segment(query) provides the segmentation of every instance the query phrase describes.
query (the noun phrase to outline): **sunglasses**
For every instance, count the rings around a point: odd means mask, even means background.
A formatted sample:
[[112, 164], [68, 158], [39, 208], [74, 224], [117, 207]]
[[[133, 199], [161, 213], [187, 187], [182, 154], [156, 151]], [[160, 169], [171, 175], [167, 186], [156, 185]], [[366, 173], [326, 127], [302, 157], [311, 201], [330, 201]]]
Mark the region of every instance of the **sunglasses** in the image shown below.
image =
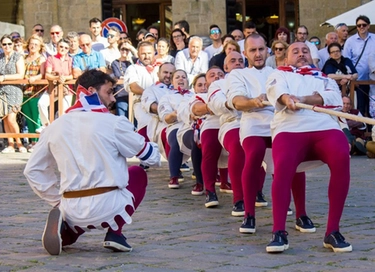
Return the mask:
[[59, 32], [52, 32], [49, 34], [54, 35], [59, 35], [61, 33]]
[[368, 26], [368, 24], [358, 24], [356, 25], [358, 29], [359, 28], [363, 27], [363, 28]]
[[44, 29], [35, 29], [36, 32], [40, 32], [43, 33], [44, 31]]
[[130, 51], [126, 48], [121, 48], [120, 51], [123, 51], [127, 52]]
[[114, 38], [116, 36], [112, 34], [108, 34], [107, 37], [108, 38]]
[[210, 34], [214, 35], [215, 34], [220, 34], [220, 31], [217, 29], [213, 29], [215, 30], [211, 30], [210, 33]]
[[277, 47], [275, 47], [275, 51], [282, 51], [286, 48]]
[[14, 44], [12, 43], [2, 43], [2, 46], [5, 46], [3, 47], [8, 46], [12, 46]]
[[64, 49], [68, 50], [69, 48], [70, 47], [63, 46], [59, 46], [60, 49]]
[[88, 43], [85, 43], [87, 44], [82, 44], [79, 46], [84, 47], [88, 47], [92, 44]]
[[12, 39], [16, 39], [21, 37], [20, 36], [12, 36]]
[[318, 41], [309, 41], [313, 44], [318, 45], [321, 43]]

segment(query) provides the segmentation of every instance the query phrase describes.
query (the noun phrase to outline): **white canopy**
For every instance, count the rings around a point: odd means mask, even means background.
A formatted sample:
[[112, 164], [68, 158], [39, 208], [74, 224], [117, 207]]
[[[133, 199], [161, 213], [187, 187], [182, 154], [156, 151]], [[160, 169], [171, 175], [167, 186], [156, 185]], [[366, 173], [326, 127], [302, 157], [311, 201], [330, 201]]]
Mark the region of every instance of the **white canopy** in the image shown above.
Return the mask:
[[324, 23], [320, 24], [320, 26], [328, 25], [333, 26], [335, 26], [340, 23], [344, 23], [348, 25], [349, 26], [355, 26], [355, 22], [357, 17], [361, 15], [363, 15], [367, 16], [370, 20], [371, 24], [375, 24], [375, 1], [370, 1], [370, 2], [348, 11], [342, 14], [330, 19], [325, 21]]

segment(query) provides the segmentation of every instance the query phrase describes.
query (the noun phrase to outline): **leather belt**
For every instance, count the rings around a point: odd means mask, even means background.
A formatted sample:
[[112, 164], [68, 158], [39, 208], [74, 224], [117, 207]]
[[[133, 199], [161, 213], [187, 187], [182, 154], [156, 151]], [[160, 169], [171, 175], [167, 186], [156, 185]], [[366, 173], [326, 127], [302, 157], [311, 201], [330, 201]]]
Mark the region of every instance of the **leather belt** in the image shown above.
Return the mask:
[[97, 195], [112, 191], [118, 189], [118, 187], [117, 186], [114, 186], [110, 187], [100, 187], [82, 190], [72, 191], [64, 192], [63, 195], [64, 198], [79, 198], [84, 197]]

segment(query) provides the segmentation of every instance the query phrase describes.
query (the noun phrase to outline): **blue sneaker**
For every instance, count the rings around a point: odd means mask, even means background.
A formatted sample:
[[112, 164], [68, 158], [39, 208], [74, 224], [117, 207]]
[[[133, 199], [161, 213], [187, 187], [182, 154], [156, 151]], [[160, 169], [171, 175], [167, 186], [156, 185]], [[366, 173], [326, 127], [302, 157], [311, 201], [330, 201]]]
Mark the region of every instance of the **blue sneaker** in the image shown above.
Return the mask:
[[182, 172], [186, 172], [190, 171], [190, 168], [188, 164], [187, 163], [183, 163], [180, 167], [180, 171]]
[[126, 242], [126, 238], [123, 234], [119, 235], [111, 231], [108, 231], [106, 235], [103, 243], [103, 247], [109, 249], [113, 250], [115, 252], [130, 252], [132, 251], [132, 247]]
[[289, 247], [288, 241], [287, 238], [288, 233], [285, 231], [276, 231], [278, 232], [274, 232], [271, 240], [269, 244], [267, 245], [266, 250], [269, 253], [280, 253], [288, 249]]
[[338, 231], [334, 231], [336, 232], [333, 232], [324, 238], [323, 246], [326, 248], [330, 248], [331, 249], [335, 252], [350, 252], [352, 251], [352, 247], [350, 243], [346, 242], [344, 236]]

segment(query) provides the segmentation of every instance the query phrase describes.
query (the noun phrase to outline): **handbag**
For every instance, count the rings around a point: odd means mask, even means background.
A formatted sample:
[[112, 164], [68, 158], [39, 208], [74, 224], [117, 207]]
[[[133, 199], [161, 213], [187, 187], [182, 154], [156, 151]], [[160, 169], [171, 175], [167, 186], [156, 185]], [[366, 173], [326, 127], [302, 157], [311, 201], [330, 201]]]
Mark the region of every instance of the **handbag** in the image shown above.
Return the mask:
[[0, 94], [0, 117], [1, 117], [5, 116], [9, 114], [8, 103], [7, 98], [5, 92], [4, 92]]

